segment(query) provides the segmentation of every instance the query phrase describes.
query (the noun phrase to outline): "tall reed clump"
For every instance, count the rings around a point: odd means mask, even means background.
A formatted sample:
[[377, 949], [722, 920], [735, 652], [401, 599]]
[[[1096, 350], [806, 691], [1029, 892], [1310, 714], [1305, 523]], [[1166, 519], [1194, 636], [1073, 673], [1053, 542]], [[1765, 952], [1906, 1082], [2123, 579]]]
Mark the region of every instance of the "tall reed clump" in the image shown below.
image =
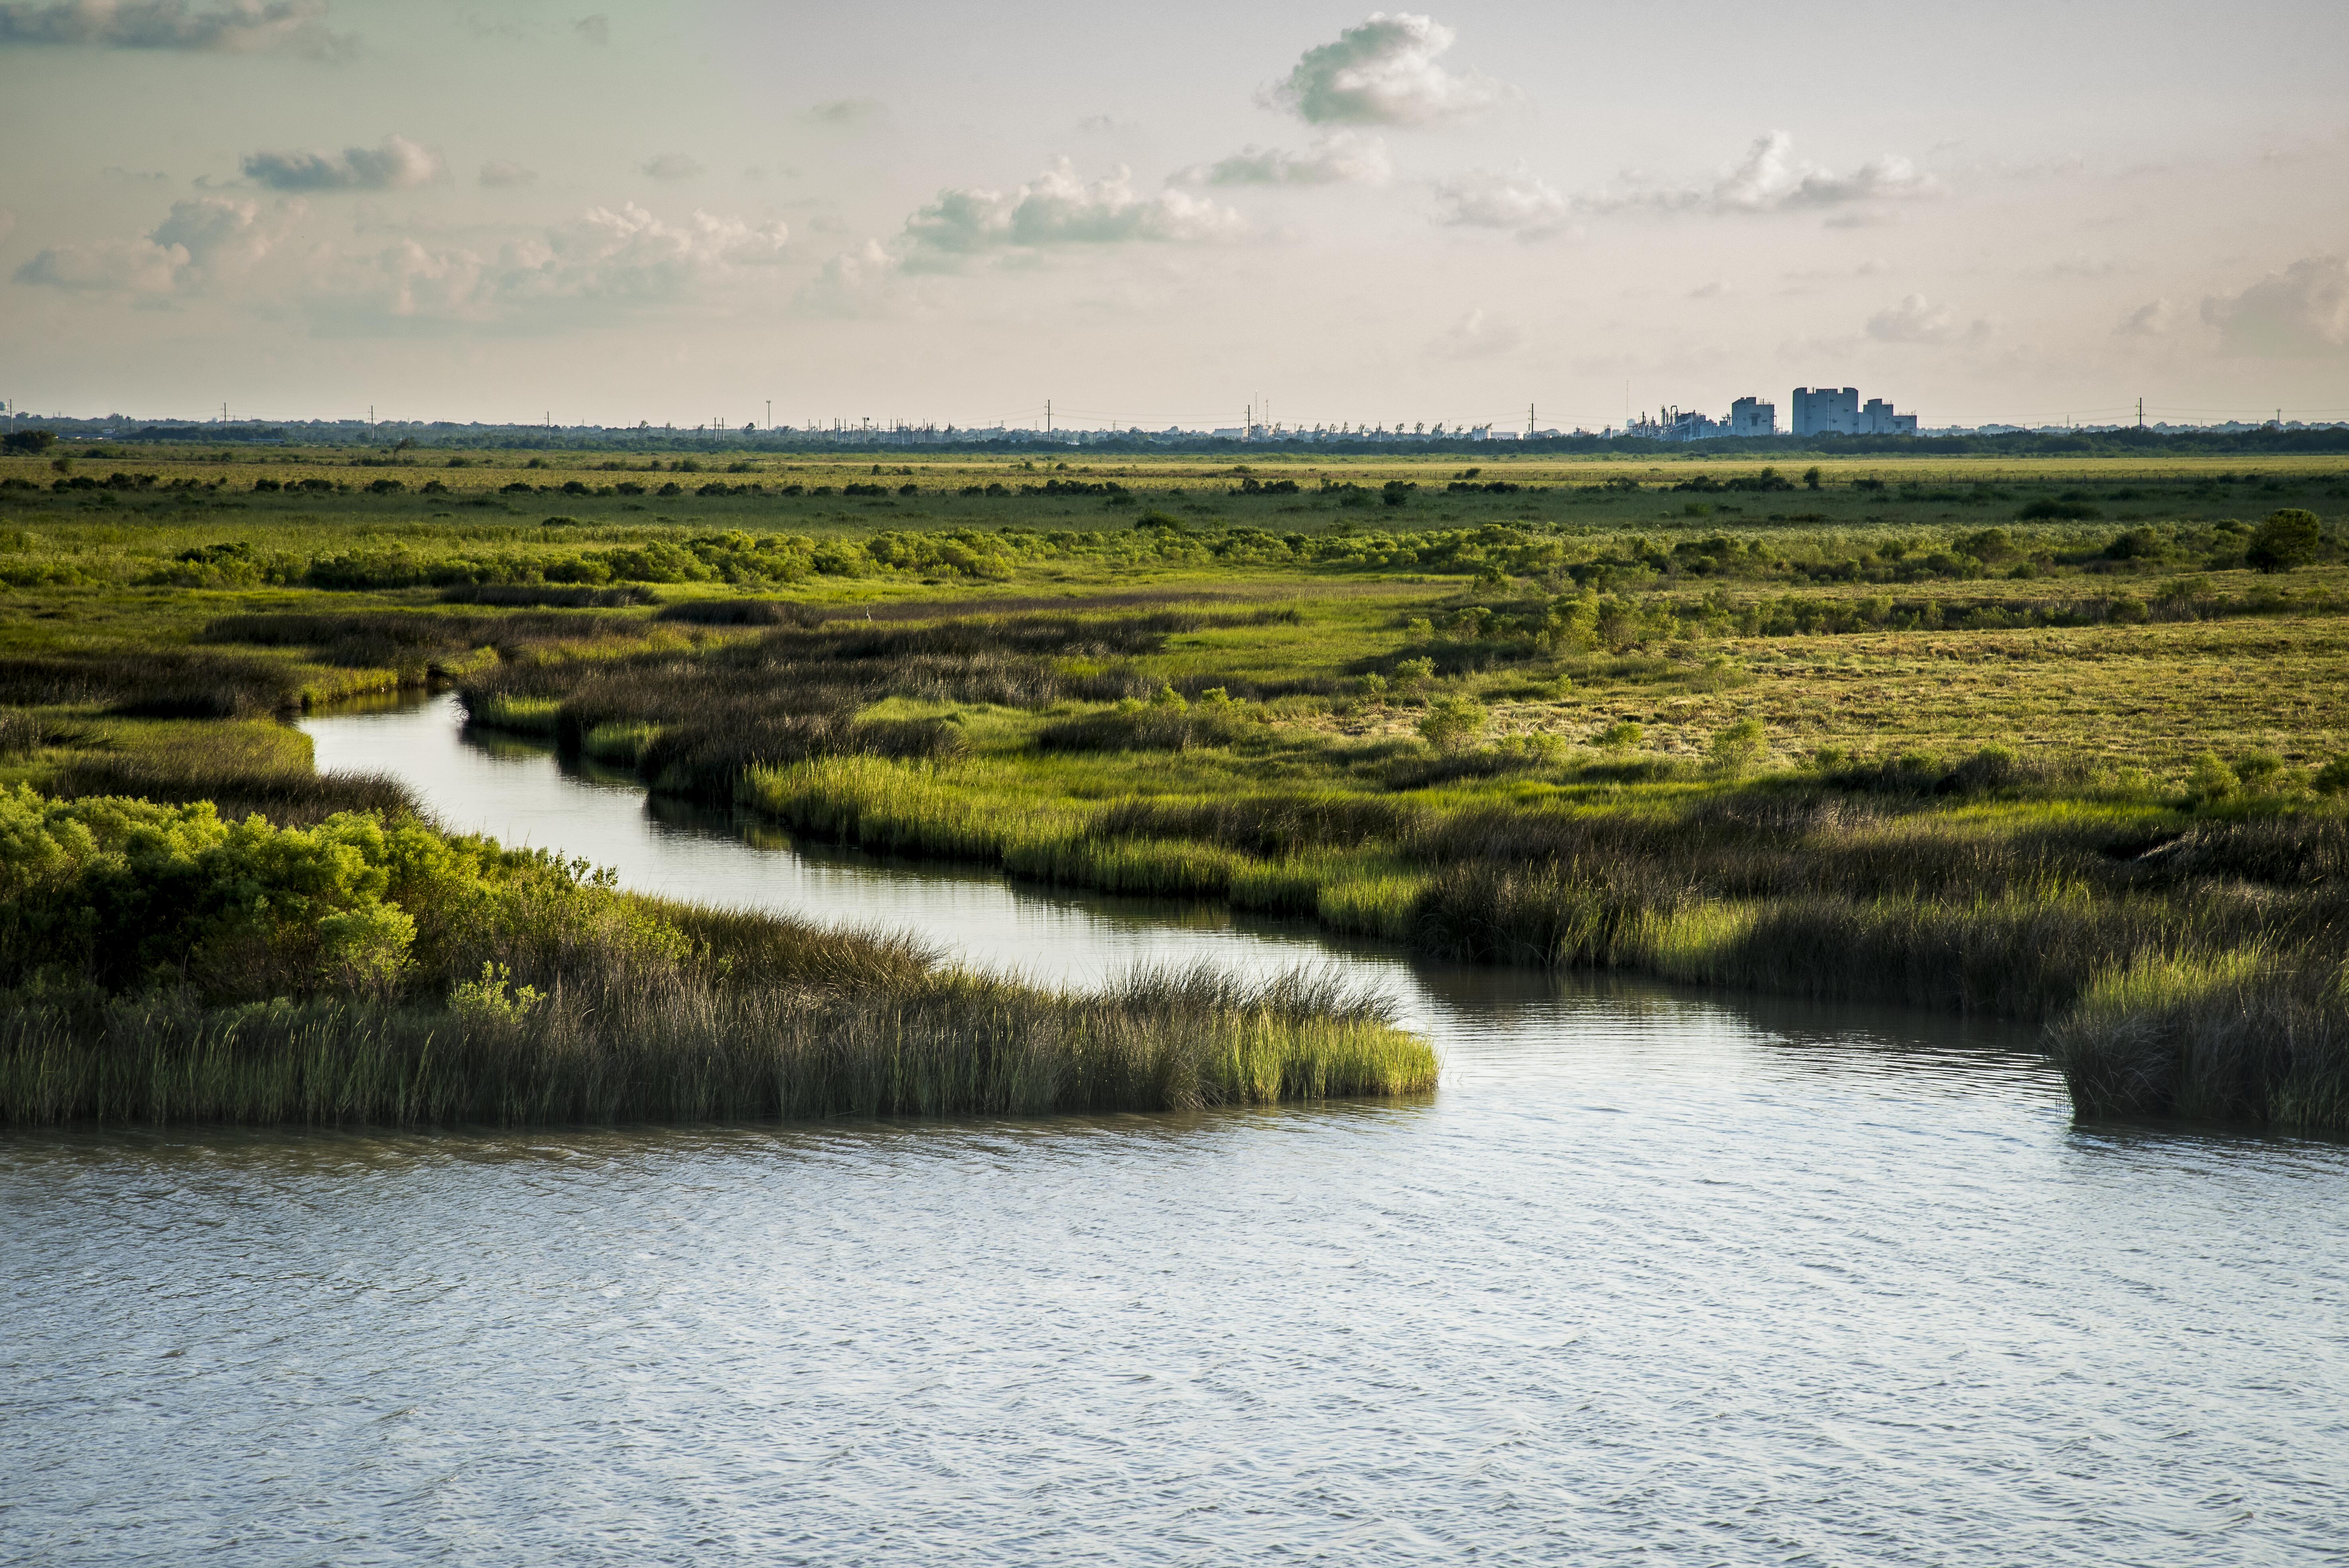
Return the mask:
[[0, 1006], [0, 1121], [501, 1124], [1158, 1110], [1423, 1092], [1434, 1087], [1435, 1063], [1424, 1041], [1393, 1027], [1376, 1009], [1275, 985], [1248, 989], [1218, 978], [1143, 975], [1088, 994], [1061, 995], [966, 973], [934, 973], [890, 985], [825, 988], [683, 976], [648, 986], [557, 981], [548, 991], [511, 988], [495, 972], [445, 1005], [393, 1005], [333, 995], [206, 1008], [184, 990], [101, 996], [20, 992]]
[[2261, 944], [2230, 952], [2147, 954], [2100, 975], [2048, 1031], [2049, 1047], [2082, 1113], [2119, 1118], [2175, 1117], [2261, 1123], [2282, 1129], [2349, 1130], [2349, 967], [2293, 963]]
[[417, 1124], [1161, 1109], [1342, 1095], [1396, 1095], [1432, 1088], [1436, 1068], [1425, 1042], [1393, 1026], [1382, 1004], [1303, 978], [1252, 985], [1206, 972], [1143, 972], [1092, 992], [1063, 993], [948, 968], [907, 940], [831, 930], [766, 913], [709, 909], [628, 895], [586, 867], [369, 815], [334, 815], [308, 830], [221, 820], [205, 804], [171, 808], [121, 799], [47, 800], [19, 788], [0, 799], [0, 1122], [223, 1120]]

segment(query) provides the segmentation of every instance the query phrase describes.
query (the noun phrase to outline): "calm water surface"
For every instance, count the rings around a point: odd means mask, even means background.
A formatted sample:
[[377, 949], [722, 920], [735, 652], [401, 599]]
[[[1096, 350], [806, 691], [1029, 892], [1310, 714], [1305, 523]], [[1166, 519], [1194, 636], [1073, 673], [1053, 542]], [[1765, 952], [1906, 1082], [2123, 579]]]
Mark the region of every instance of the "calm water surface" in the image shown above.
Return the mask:
[[1206, 910], [1040, 896], [997, 881], [748, 842], [723, 822], [660, 819], [634, 790], [564, 774], [541, 752], [465, 744], [438, 706], [311, 723], [322, 767], [396, 767], [452, 822], [616, 864], [632, 885], [917, 928], [978, 960], [1081, 979], [1142, 959], [1335, 963], [1396, 993], [1444, 1051], [1442, 1091], [1409, 1105], [1026, 1121], [426, 1136], [212, 1131], [8, 1134], [0, 1145], [0, 1562], [192, 1563], [2341, 1563], [2349, 1530], [2349, 1148], [2324, 1142], [2079, 1128], [2023, 1036], [1911, 1016], [1554, 986], [1526, 975], [1425, 968]]

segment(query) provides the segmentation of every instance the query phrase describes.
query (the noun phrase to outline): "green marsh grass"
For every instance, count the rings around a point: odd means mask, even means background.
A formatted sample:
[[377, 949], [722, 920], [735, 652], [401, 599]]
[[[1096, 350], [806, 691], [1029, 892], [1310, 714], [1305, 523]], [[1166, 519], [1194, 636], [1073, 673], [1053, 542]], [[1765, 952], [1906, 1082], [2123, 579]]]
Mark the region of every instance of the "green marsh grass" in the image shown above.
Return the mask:
[[554, 739], [558, 732], [561, 704], [554, 699], [524, 697], [493, 694], [468, 700], [467, 719], [471, 724], [519, 735]]
[[2232, 949], [2147, 954], [2099, 974], [2049, 1030], [2049, 1047], [2077, 1104], [2088, 1114], [2118, 1118], [2181, 1117], [2335, 1131], [2349, 1128], [2349, 967], [2309, 960], [2255, 942]]
[[[38, 461], [0, 466], [0, 699], [18, 711], [0, 771], [67, 788], [193, 788], [137, 760], [169, 723], [247, 724], [346, 692], [454, 679], [474, 719], [635, 769], [654, 789], [744, 805], [797, 832], [1117, 891], [1216, 897], [1474, 960], [1630, 967], [1682, 980], [2052, 1018], [2079, 1039], [2139, 1017], [2172, 1044], [2336, 1019], [2344, 913], [2343, 780], [2349, 779], [2349, 469], [2340, 459], [1823, 459], [1820, 488], [1778, 493], [1748, 460], [1490, 458], [1516, 490], [1449, 491], [1450, 458], [1315, 459], [1333, 483], [1407, 486], [1402, 508], [1349, 508], [1350, 491], [1244, 495], [1221, 464], [1133, 454], [1072, 462], [1149, 503], [1116, 512], [1000, 458], [909, 459], [911, 493], [846, 498], [866, 467], [825, 455], [739, 454], [746, 475], [644, 480], [646, 454], [469, 454], [435, 493], [361, 494], [388, 459], [321, 450], [137, 455], [157, 476], [59, 493]], [[2246, 953], [2291, 980], [2289, 1017], [2222, 985], [2192, 1002], [2116, 977]], [[2251, 569], [2258, 520], [2285, 507], [2321, 516], [2316, 560], [2289, 573]], [[1431, 713], [1485, 710], [1495, 739], [1440, 752], [1419, 735]], [[2220, 1099], [2270, 1119], [2348, 1117], [2314, 1090]], [[2108, 1102], [2076, 1077], [2084, 1114]]]
[[[636, 767], [647, 746], [658, 733], [658, 727], [653, 724], [619, 722], [595, 726], [584, 731], [580, 738], [580, 752], [596, 760], [620, 766]], [[539, 733], [553, 733], [553, 725]], [[492, 727], [512, 728], [511, 725]]]
[[206, 1008], [169, 994], [66, 1003], [24, 993], [0, 1006], [0, 1122], [285, 1122], [402, 1126], [1041, 1114], [1070, 1111], [1160, 1110], [1427, 1092], [1436, 1069], [1426, 1043], [1391, 1026], [1376, 1007], [1295, 979], [1250, 988], [1213, 975], [1141, 973], [1089, 993], [1058, 994], [950, 971], [835, 988], [679, 980], [657, 985], [564, 982], [513, 1013], [320, 998]]

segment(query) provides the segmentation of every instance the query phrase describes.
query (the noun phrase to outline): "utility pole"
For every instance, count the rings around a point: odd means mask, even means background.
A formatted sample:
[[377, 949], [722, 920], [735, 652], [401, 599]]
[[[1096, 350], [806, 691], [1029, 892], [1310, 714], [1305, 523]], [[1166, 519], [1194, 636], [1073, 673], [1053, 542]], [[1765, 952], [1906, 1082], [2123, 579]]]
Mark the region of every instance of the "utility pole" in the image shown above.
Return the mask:
[[1528, 407], [1528, 426], [1526, 435], [1528, 439], [1534, 438], [1537, 421], [1535, 404], [1529, 403]]
[[2145, 427], [2144, 416], [2144, 401], [2141, 396], [2137, 402], [2137, 427], [2141, 431]]
[[771, 433], [773, 428], [771, 399], [768, 399], [765, 404], [766, 415], [766, 427]]
[[1051, 433], [1053, 426], [1053, 414], [1052, 400], [1048, 397], [1046, 405], [1046, 434]]

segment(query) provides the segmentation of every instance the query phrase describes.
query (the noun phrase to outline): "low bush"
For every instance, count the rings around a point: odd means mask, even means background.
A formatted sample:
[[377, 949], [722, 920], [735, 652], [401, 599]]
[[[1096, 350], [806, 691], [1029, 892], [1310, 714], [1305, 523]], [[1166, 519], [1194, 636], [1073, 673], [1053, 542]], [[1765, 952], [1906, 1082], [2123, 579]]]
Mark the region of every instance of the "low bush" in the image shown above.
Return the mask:
[[2244, 556], [2248, 563], [2262, 573], [2286, 572], [2313, 561], [2323, 542], [2320, 521], [2315, 513], [2301, 509], [2284, 509], [2271, 513], [2257, 529]]
[[1489, 722], [1490, 714], [1484, 706], [1468, 697], [1449, 695], [1433, 700], [1415, 727], [1419, 735], [1439, 752], [1448, 754], [1459, 752], [1482, 737]]

